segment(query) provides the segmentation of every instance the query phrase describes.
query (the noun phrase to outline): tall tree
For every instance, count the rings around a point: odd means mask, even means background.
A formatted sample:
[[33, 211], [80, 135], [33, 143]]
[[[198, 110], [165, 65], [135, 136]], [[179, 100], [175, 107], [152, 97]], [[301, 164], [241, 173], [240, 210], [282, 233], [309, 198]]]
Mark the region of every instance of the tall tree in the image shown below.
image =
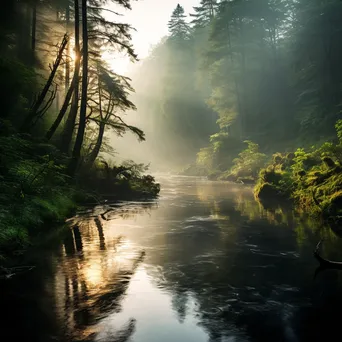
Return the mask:
[[190, 14], [190, 15], [193, 19], [192, 18], [191, 24], [196, 28], [203, 28], [209, 25], [212, 21], [217, 11], [218, 5], [217, 0], [201, 0], [199, 6], [193, 7], [194, 13]]
[[88, 7], [87, 0], [82, 0], [82, 40], [83, 44], [82, 49], [82, 84], [81, 99], [79, 121], [76, 139], [72, 154], [72, 160], [70, 166], [70, 171], [72, 175], [75, 172], [79, 162], [81, 155], [81, 150], [85, 132], [86, 126], [87, 98], [88, 100], [88, 52], [89, 54], [88, 45], [88, 18], [87, 13]]
[[177, 4], [177, 5], [173, 12], [171, 16], [171, 18], [168, 24], [169, 31], [172, 37], [180, 39], [184, 39], [188, 38], [190, 33], [190, 29], [189, 25], [186, 21], [186, 16], [184, 10], [184, 8], [179, 4]]
[[[80, 38], [80, 11], [79, 0], [74, 0], [74, 24], [75, 46], [74, 74], [72, 88], [73, 86], [73, 95], [71, 107], [65, 124], [60, 138], [60, 147], [63, 152], [68, 153], [70, 149], [79, 105], [79, 77], [81, 61]], [[59, 117], [56, 119], [60, 119], [57, 125], [56, 129], [62, 120], [67, 109], [67, 106], [64, 105], [61, 109]], [[66, 105], [69, 105], [70, 98], [68, 100], [69, 94], [67, 94], [67, 101]]]
[[99, 61], [96, 73], [90, 83], [90, 109], [92, 114], [89, 116], [89, 120], [98, 126], [98, 133], [90, 152], [86, 158], [86, 163], [90, 166], [94, 163], [99, 153], [102, 146], [105, 130], [110, 129], [120, 136], [129, 131], [136, 135], [139, 140], [145, 140], [144, 133], [139, 129], [137, 127], [126, 124], [122, 118], [122, 114], [129, 109], [136, 109], [133, 103], [128, 100], [129, 92], [133, 91], [129, 83], [129, 79], [114, 73], [104, 66]]

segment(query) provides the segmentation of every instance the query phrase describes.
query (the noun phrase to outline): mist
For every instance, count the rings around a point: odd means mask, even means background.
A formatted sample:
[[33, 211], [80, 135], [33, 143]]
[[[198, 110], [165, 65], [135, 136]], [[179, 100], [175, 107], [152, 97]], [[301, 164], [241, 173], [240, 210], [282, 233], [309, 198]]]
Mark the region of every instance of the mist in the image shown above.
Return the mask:
[[119, 155], [128, 153], [132, 158], [145, 162], [151, 162], [151, 168], [178, 171], [191, 167], [193, 173], [194, 169], [201, 173], [228, 172], [234, 165], [234, 161], [247, 146], [246, 140], [257, 144], [258, 151], [270, 155], [279, 151], [289, 152], [300, 146], [307, 147], [317, 143], [336, 139], [334, 124], [339, 117], [341, 71], [338, 62], [342, 53], [339, 41], [337, 15], [342, 10], [337, 1], [329, 1], [324, 5], [319, 2], [281, 0], [277, 1], [204, 1], [190, 13], [186, 13], [181, 3], [175, 9], [168, 20], [169, 34], [151, 49], [149, 55], [128, 71], [135, 92], [131, 97], [138, 111], [127, 113], [127, 120], [142, 128], [146, 135], [146, 141], [138, 144], [130, 135], [122, 139], [110, 138]]

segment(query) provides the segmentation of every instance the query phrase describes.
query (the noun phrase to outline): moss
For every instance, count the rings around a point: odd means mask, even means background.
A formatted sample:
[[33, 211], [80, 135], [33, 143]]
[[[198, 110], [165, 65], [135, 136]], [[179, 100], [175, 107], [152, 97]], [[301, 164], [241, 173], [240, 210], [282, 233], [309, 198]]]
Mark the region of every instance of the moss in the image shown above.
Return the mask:
[[329, 168], [333, 168], [337, 166], [336, 165], [334, 161], [330, 158], [329, 157], [326, 157], [322, 158], [323, 163]]
[[279, 183], [282, 178], [282, 174], [274, 170], [274, 168], [269, 168], [269, 167], [266, 169], [264, 169], [260, 171], [259, 178], [265, 183], [279, 184]]
[[47, 144], [24, 138], [19, 135], [0, 136], [0, 255], [10, 257], [19, 250], [23, 250], [30, 245], [35, 236], [42, 233], [47, 233], [54, 225], [49, 224], [63, 222], [76, 208], [77, 204], [84, 201], [92, 196], [92, 203], [95, 196], [87, 194], [87, 192], [97, 193], [101, 195], [113, 195], [121, 199], [132, 199], [155, 196], [160, 192], [160, 187], [151, 175], [143, 175], [147, 168], [143, 165], [131, 162], [115, 167], [106, 167], [97, 164], [93, 169], [80, 170], [77, 178], [77, 182], [66, 175], [65, 158], [56, 148]]
[[[256, 197], [262, 200], [275, 198], [280, 199], [286, 198], [292, 200], [299, 212], [304, 212], [314, 217], [320, 217], [326, 220], [342, 223], [341, 216], [342, 218], [342, 177], [341, 156], [335, 152], [340, 150], [340, 145], [335, 145], [332, 143], [327, 143], [316, 149], [312, 148], [309, 153], [300, 148], [294, 153], [284, 155], [278, 153], [274, 155], [271, 164], [260, 172], [258, 182], [255, 188], [255, 193]], [[280, 156], [282, 156], [282, 160], [280, 162]]]
[[300, 177], [304, 177], [306, 175], [306, 171], [304, 170], [299, 170], [297, 173], [298, 176]]
[[323, 204], [324, 215], [327, 217], [336, 216], [341, 212], [342, 208], [342, 190], [335, 192], [330, 196], [326, 196], [324, 201]]
[[255, 189], [255, 195], [258, 199], [263, 200], [268, 200], [273, 199], [278, 197], [282, 197], [281, 193], [280, 193], [278, 188], [274, 185], [270, 183], [261, 183], [260, 185], [259, 183]]
[[291, 161], [295, 158], [295, 154], [292, 152], [286, 154], [286, 159], [290, 161]]
[[281, 154], [279, 153], [273, 155], [273, 160], [275, 164], [281, 164], [283, 162], [283, 158]]

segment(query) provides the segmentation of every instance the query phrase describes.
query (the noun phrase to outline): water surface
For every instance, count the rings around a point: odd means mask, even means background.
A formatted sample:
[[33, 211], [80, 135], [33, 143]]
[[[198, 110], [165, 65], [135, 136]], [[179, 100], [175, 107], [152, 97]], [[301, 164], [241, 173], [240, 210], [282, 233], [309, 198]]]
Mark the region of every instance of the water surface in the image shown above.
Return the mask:
[[325, 237], [323, 253], [331, 258], [342, 260], [342, 244], [337, 236], [328, 229], [295, 213], [291, 210], [278, 207], [264, 208], [254, 200], [251, 188], [227, 183], [210, 182], [201, 178], [160, 176], [162, 191], [159, 199], [148, 202], [123, 202], [96, 207], [81, 212], [69, 222], [69, 229], [30, 257], [30, 262], [38, 266], [34, 271], [2, 283], [0, 304], [2, 309], [1, 333], [5, 340], [16, 340], [42, 342], [59, 341], [144, 342], [175, 342], [320, 341], [339, 340], [342, 311], [342, 273], [334, 270], [323, 271], [314, 276], [318, 265], [312, 254], [314, 247], [321, 237]]

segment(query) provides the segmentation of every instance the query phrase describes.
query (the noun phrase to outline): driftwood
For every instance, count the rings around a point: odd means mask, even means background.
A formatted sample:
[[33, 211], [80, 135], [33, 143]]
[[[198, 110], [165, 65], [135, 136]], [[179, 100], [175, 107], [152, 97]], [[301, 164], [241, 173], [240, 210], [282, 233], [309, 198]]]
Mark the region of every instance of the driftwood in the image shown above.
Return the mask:
[[23, 266], [7, 268], [0, 266], [0, 280], [8, 280], [16, 276], [23, 274], [32, 270], [36, 267], [34, 266]]
[[334, 261], [329, 260], [324, 258], [319, 254], [321, 245], [323, 241], [321, 239], [318, 243], [314, 252], [314, 257], [319, 261], [321, 270], [322, 269], [338, 269], [342, 270], [342, 262]]

